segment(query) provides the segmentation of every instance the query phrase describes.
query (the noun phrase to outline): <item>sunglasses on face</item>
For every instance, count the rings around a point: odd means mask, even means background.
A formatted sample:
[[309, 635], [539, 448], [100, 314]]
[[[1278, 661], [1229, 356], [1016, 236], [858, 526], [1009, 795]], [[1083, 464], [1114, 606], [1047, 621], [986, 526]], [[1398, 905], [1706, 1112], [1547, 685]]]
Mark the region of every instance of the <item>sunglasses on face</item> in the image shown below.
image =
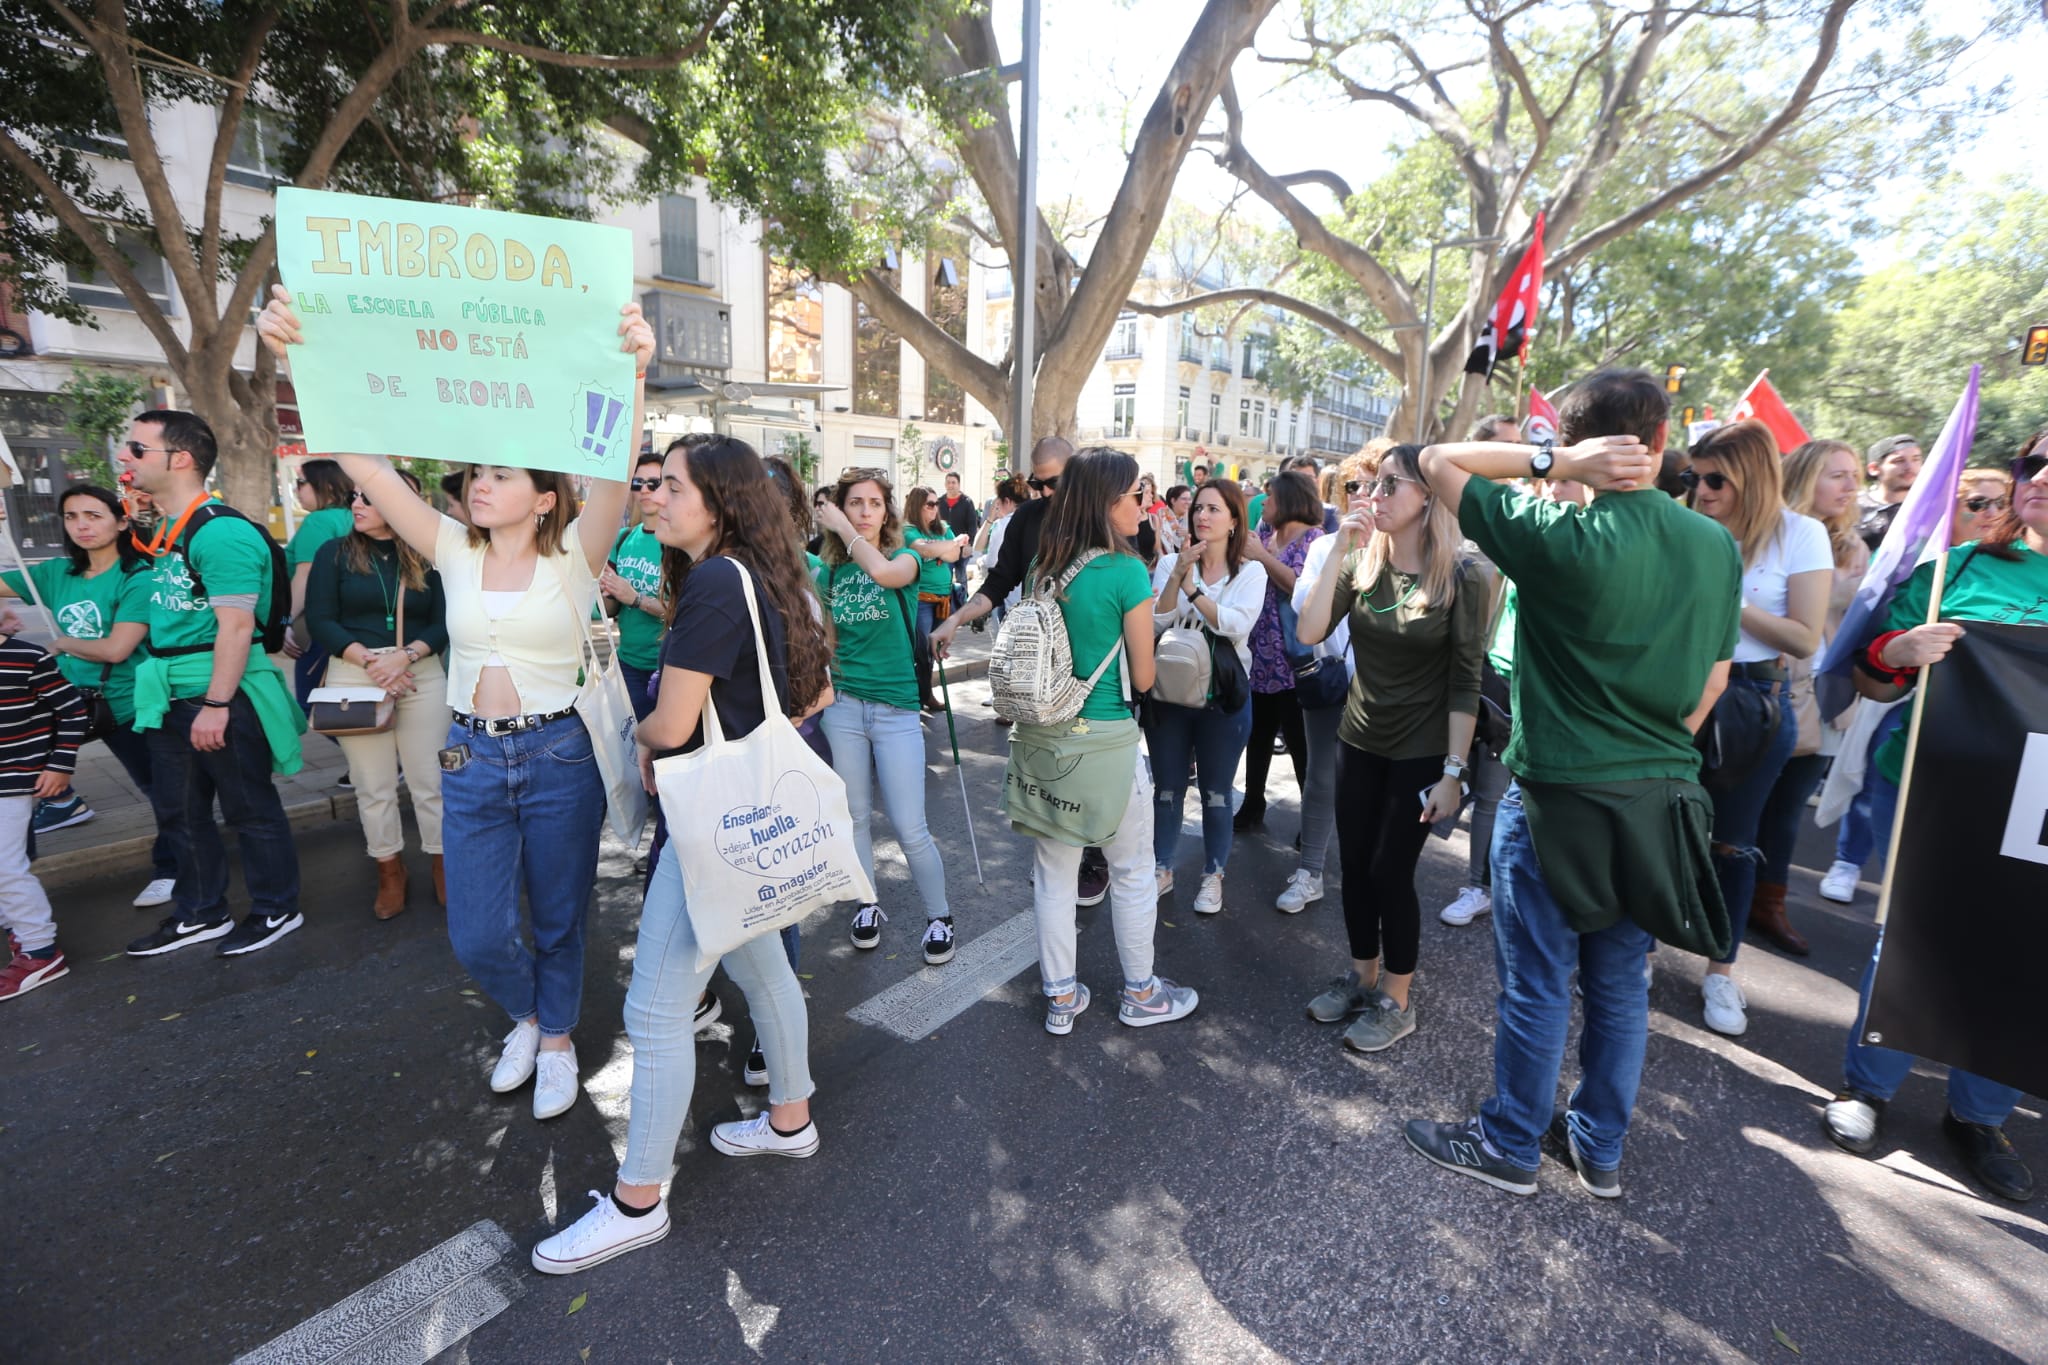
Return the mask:
[[629, 481], [629, 486], [632, 491], [652, 491], [660, 487], [662, 480], [657, 478], [635, 478]]
[[1679, 478], [1682, 485], [1689, 491], [1695, 490], [1703, 484], [1711, 491], [1719, 492], [1728, 488], [1732, 481], [1726, 474], [1717, 471], [1703, 474], [1689, 468], [1680, 473]]
[[1402, 483], [1413, 483], [1417, 481], [1388, 475], [1366, 483], [1363, 488], [1368, 497], [1392, 497]]
[[1060, 475], [1046, 477], [1032, 476], [1027, 479], [1027, 484], [1035, 491], [1043, 492], [1056, 491]]
[[2018, 457], [2012, 461], [2011, 468], [2016, 483], [2024, 483], [2031, 482], [2041, 474], [2044, 468], [2048, 468], [2048, 452], [2036, 452]]
[[[175, 448], [165, 447], [150, 447], [139, 441], [129, 440], [125, 444], [126, 449], [133, 458], [140, 460], [150, 452], [167, 453], [172, 453]], [[298, 482], [303, 485], [306, 481], [302, 479]]]
[[1974, 496], [1964, 499], [1963, 506], [1973, 514], [1981, 513], [1988, 509], [2003, 512], [2010, 504], [2009, 499], [2005, 497]]
[[351, 491], [350, 500], [351, 504], [369, 505], [370, 501], [365, 493], [361, 489]]

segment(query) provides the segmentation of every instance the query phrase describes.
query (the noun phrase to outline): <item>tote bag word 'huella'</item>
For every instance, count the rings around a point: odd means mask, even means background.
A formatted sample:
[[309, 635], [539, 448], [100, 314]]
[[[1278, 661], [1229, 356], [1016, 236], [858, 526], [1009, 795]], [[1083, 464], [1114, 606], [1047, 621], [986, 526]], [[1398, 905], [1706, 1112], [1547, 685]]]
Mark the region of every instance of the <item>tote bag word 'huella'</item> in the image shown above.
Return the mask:
[[838, 902], [875, 900], [874, 889], [856, 854], [843, 781], [809, 746], [779, 708], [752, 578], [737, 560], [754, 633], [765, 719], [750, 735], [727, 740], [710, 697], [701, 713], [702, 747], [655, 761], [656, 787], [676, 850], [701, 971], [752, 938], [798, 922], [816, 908]]

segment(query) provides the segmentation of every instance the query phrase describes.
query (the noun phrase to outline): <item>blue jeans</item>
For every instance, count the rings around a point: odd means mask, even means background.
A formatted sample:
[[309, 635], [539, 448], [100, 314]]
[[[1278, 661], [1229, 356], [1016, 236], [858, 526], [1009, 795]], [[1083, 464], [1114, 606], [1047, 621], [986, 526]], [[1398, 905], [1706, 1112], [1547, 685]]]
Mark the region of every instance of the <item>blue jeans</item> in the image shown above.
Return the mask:
[[649, 682], [655, 670], [642, 670], [620, 659], [618, 665], [622, 678], [626, 684], [637, 721], [644, 720], [653, 712], [656, 700], [649, 688]]
[[[1882, 933], [1862, 976], [1858, 1014], [1847, 1040], [1844, 1073], [1847, 1087], [1875, 1099], [1889, 1101], [1910, 1072], [1915, 1059], [1911, 1054], [1863, 1043], [1877, 963], [1882, 950]], [[2022, 1091], [1951, 1066], [1948, 1078], [1948, 1104], [1955, 1117], [1969, 1123], [1999, 1126], [2007, 1120], [2021, 1096]]]
[[146, 731], [154, 788], [163, 794], [155, 803], [160, 837], [169, 840], [176, 871], [175, 905], [180, 919], [188, 923], [217, 922], [227, 917], [228, 857], [213, 813], [217, 799], [224, 823], [236, 833], [252, 910], [276, 919], [299, 911], [300, 869], [290, 825], [272, 780], [273, 754], [252, 703], [238, 690], [231, 704], [224, 748], [208, 752], [196, 751], [190, 741], [190, 729], [202, 710], [197, 700], [173, 700], [159, 728]]
[[[537, 1019], [544, 1036], [572, 1033], [578, 1021], [583, 984], [585, 920], [593, 889], [606, 801], [587, 728], [573, 714], [532, 730], [496, 737], [452, 725], [447, 744], [469, 748], [470, 762], [441, 776], [449, 935], [457, 958], [489, 996], [515, 1020]], [[532, 947], [522, 933], [520, 906], [522, 889], [528, 904]]]
[[1498, 807], [1492, 851], [1493, 922], [1499, 990], [1494, 1055], [1494, 1093], [1480, 1108], [1485, 1135], [1512, 1163], [1531, 1171], [1540, 1165], [1539, 1142], [1551, 1119], [1570, 1023], [1572, 970], [1579, 971], [1585, 1020], [1579, 1050], [1581, 1077], [1568, 1102], [1568, 1122], [1581, 1151], [1597, 1169], [1617, 1168], [1641, 1077], [1649, 1028], [1644, 958], [1654, 939], [1626, 918], [1594, 934], [1575, 934], [1545, 884], [1533, 846], [1518, 784], [1509, 786]]
[[147, 733], [136, 731], [131, 722], [122, 724], [102, 737], [107, 747], [120, 763], [143, 797], [150, 802], [158, 830], [151, 852], [153, 879], [175, 879], [177, 872], [175, 853], [164, 830], [163, 798], [157, 793]]
[[[1718, 881], [1731, 921], [1731, 948], [1726, 956], [1716, 961], [1733, 963], [1739, 955], [1763, 855], [1758, 846], [1763, 812], [1797, 741], [1797, 719], [1788, 697], [1780, 696], [1778, 729], [1752, 768], [1733, 783], [1717, 784], [1709, 773], [1703, 781], [1713, 799], [1713, 860]], [[1746, 687], [1768, 695], [1782, 692], [1782, 684], [1740, 677], [1729, 680], [1729, 688]]]
[[[686, 908], [683, 883], [674, 845], [663, 852], [643, 906], [631, 983], [624, 1004], [624, 1022], [634, 1050], [629, 1130], [619, 1179], [628, 1184], [656, 1184], [674, 1172], [674, 1154], [687, 1117], [695, 1081], [694, 1010], [713, 968], [697, 969], [698, 946]], [[815, 1089], [808, 1068], [808, 1016], [802, 988], [776, 938], [761, 934], [719, 960], [745, 996], [768, 1067], [771, 1104], [808, 1099]]]
[[875, 782], [879, 780], [881, 799], [908, 865], [928, 919], [949, 917], [943, 864], [927, 824], [925, 809], [925, 752], [923, 732], [918, 713], [840, 693], [820, 717], [825, 737], [830, 744], [834, 769], [845, 783], [856, 848], [863, 868], [874, 881], [874, 865], [871, 832]]
[[1874, 759], [1877, 752], [1906, 721], [1910, 709], [1901, 705], [1888, 713], [1876, 728], [1868, 747], [1865, 783], [1840, 823], [1835, 858], [1861, 868], [1875, 855], [1882, 859], [1888, 857], [1898, 786], [1878, 773]]
[[1249, 697], [1238, 711], [1201, 710], [1158, 702], [1152, 708], [1154, 723], [1145, 730], [1158, 802], [1154, 823], [1154, 854], [1157, 867], [1170, 870], [1175, 866], [1191, 754], [1201, 795], [1205, 875], [1223, 872], [1229, 859], [1233, 837], [1231, 797], [1237, 768], [1251, 730], [1251, 707]]

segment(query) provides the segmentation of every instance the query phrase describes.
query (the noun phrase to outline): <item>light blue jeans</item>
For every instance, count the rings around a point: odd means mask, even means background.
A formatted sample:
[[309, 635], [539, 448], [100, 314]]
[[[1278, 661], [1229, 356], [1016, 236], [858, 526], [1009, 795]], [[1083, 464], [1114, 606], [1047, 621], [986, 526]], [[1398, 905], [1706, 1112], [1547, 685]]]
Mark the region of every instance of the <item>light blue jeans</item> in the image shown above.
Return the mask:
[[[1848, 1088], [1878, 1100], [1889, 1102], [1910, 1073], [1916, 1059], [1910, 1054], [1863, 1042], [1883, 938], [1882, 932], [1861, 980], [1858, 1015], [1846, 1041], [1845, 1077]], [[1949, 1109], [1960, 1121], [1997, 1127], [2003, 1125], [2021, 1098], [2022, 1091], [1951, 1065], [1947, 1083]]]
[[857, 853], [871, 881], [875, 879], [871, 831], [875, 781], [879, 779], [882, 804], [895, 831], [928, 919], [950, 917], [943, 864], [926, 822], [924, 737], [918, 712], [856, 698], [842, 691], [819, 718], [831, 747], [833, 767], [845, 784]]
[[1236, 712], [1192, 708], [1166, 703], [1153, 705], [1153, 723], [1145, 732], [1156, 788], [1154, 851], [1157, 866], [1171, 870], [1175, 864], [1191, 757], [1201, 798], [1205, 876], [1225, 871], [1233, 843], [1232, 788], [1251, 730], [1250, 695]]
[[1342, 705], [1303, 710], [1306, 745], [1306, 783], [1301, 796], [1301, 867], [1317, 875], [1323, 873], [1336, 820], [1335, 801], [1338, 735], [1343, 709]]
[[[618, 1177], [626, 1184], [657, 1184], [673, 1174], [675, 1152], [688, 1114], [695, 1081], [694, 1010], [715, 966], [697, 969], [698, 947], [687, 910], [675, 844], [668, 843], [660, 856], [643, 905], [632, 978], [624, 1006], [624, 1023], [634, 1051], [627, 1151]], [[743, 993], [768, 1066], [770, 1103], [779, 1104], [808, 1099], [815, 1090], [808, 1068], [808, 1018], [802, 989], [776, 934], [760, 934], [720, 960]]]

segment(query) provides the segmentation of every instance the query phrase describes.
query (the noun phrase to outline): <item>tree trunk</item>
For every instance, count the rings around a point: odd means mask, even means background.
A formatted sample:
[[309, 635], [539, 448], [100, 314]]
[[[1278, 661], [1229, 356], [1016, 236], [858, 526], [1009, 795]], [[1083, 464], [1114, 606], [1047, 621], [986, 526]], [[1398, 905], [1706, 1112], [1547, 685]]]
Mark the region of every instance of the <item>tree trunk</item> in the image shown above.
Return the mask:
[[263, 522], [278, 496], [275, 476], [277, 436], [274, 393], [267, 383], [257, 387], [252, 403], [239, 402], [227, 372], [198, 374], [199, 363], [183, 377], [195, 412], [213, 427], [218, 445], [217, 484], [226, 501], [252, 518]]

